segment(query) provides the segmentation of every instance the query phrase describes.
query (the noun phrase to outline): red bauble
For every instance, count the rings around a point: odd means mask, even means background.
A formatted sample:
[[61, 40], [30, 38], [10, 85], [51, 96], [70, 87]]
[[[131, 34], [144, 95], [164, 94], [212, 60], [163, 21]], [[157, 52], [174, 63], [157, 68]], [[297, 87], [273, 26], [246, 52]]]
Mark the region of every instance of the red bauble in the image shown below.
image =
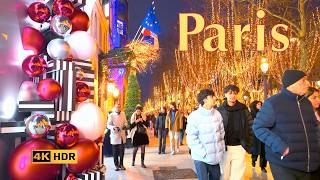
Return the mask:
[[22, 65], [22, 69], [26, 75], [27, 74], [30, 77], [35, 77], [40, 75], [44, 73], [47, 69], [47, 64], [45, 60], [40, 56], [36, 55], [31, 55], [27, 57], [26, 57], [23, 62]]
[[50, 16], [50, 10], [44, 3], [38, 2], [34, 2], [28, 7], [27, 12], [30, 18], [34, 21], [40, 23], [42, 23], [48, 20]]
[[70, 18], [70, 19], [72, 23], [72, 31], [70, 32], [79, 31], [87, 31], [89, 27], [89, 18], [87, 14], [83, 11], [82, 11], [79, 9], [75, 9], [75, 11], [74, 12]]
[[144, 29], [143, 34], [145, 36], [150, 36], [151, 35], [151, 31], [147, 29]]
[[97, 145], [97, 144], [90, 140], [86, 139], [81, 139], [76, 145], [69, 149], [72, 150], [77, 150], [77, 157], [78, 159], [76, 164], [67, 164], [67, 167], [70, 172], [75, 173], [80, 173], [90, 169], [94, 167], [97, 163], [99, 159], [99, 149]]
[[23, 49], [27, 50], [31, 50], [35, 53], [33, 54], [40, 54], [44, 47], [45, 43], [45, 39], [42, 33], [35, 29], [31, 27], [25, 27], [23, 28], [22, 37], [22, 41]]
[[67, 58], [66, 61], [72, 62], [73, 61], [73, 57], [71, 53]]
[[61, 91], [61, 87], [59, 83], [56, 81], [52, 79], [45, 79], [40, 81], [37, 87], [37, 91], [38, 95], [39, 96], [41, 100], [46, 100], [50, 101], [53, 100], [59, 96]]
[[47, 140], [43, 139], [32, 139], [19, 145], [14, 151], [11, 155], [9, 162], [9, 172], [11, 179], [18, 180], [30, 179], [45, 180], [54, 180], [59, 174], [61, 169], [61, 165], [57, 164], [32, 164], [32, 150], [52, 150], [56, 148], [53, 143]]
[[82, 82], [77, 82], [76, 85], [76, 92], [77, 100], [78, 102], [82, 102], [88, 99], [90, 95], [90, 89], [88, 85]]
[[56, 15], [60, 15], [70, 17], [73, 13], [74, 12], [74, 8], [73, 3], [68, 0], [55, 0], [53, 3], [53, 11]]
[[56, 128], [55, 139], [56, 144], [63, 148], [69, 148], [73, 146], [78, 142], [79, 138], [79, 132], [77, 128], [74, 125], [70, 124], [66, 124], [68, 123], [60, 125]]
[[77, 180], [78, 179], [74, 174], [70, 173], [70, 174], [67, 175], [69, 176], [65, 176], [64, 180]]

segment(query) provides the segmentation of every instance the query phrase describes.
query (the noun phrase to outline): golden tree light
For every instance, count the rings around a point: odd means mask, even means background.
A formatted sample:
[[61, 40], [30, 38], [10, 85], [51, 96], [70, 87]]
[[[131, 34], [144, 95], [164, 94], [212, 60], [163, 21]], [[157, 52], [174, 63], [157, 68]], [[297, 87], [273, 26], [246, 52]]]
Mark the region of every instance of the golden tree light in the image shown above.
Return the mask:
[[156, 47], [151, 44], [144, 42], [137, 41], [133, 41], [126, 46], [127, 47], [132, 51], [133, 55], [133, 57], [131, 58], [129, 58], [129, 62], [130, 66], [140, 72], [144, 71], [147, 69], [148, 65], [153, 63], [159, 59], [159, 48]]
[[[195, 99], [197, 91], [202, 88], [212, 88], [221, 100], [223, 97], [223, 87], [231, 83], [239, 86], [242, 92], [247, 92], [246, 96], [251, 99], [262, 100], [263, 96], [262, 74], [261, 65], [263, 65], [263, 70], [268, 71], [268, 76], [272, 81], [271, 95], [278, 91], [280, 87], [281, 77], [284, 71], [289, 68], [300, 68], [309, 73], [320, 56], [320, 18], [319, 8], [316, 8], [306, 20], [306, 31], [304, 36], [297, 35], [297, 29], [295, 25], [273, 15], [268, 9], [270, 1], [258, 0], [260, 1], [244, 0], [240, 1], [230, 0], [201, 0], [206, 3], [205, 10], [202, 14], [205, 19], [205, 24], [219, 24], [225, 27], [226, 39], [225, 43], [228, 50], [227, 52], [217, 51], [209, 52], [203, 49], [203, 43], [206, 38], [216, 36], [217, 32], [213, 30], [204, 31], [195, 35], [189, 36], [188, 51], [183, 51], [175, 50], [175, 57], [177, 69], [163, 74], [163, 84], [156, 87], [163, 89], [164, 93], [162, 99], [155, 96], [160, 91], [155, 89], [153, 100], [155, 99], [166, 102], [179, 99], [178, 97], [185, 96], [186, 101], [191, 107], [196, 104]], [[271, 31], [265, 31], [265, 51], [257, 51], [257, 25], [265, 25], [266, 29], [271, 27], [275, 24], [286, 24], [289, 26], [287, 31], [281, 31], [282, 34], [289, 38], [289, 46], [284, 52], [277, 52], [272, 50], [272, 45], [280, 49], [283, 45], [272, 38]], [[234, 51], [235, 30], [234, 26], [239, 25], [249, 24], [250, 28], [250, 32], [246, 32], [242, 34], [242, 51]], [[301, 59], [306, 55], [306, 66], [301, 67]], [[212, 46], [217, 46], [218, 42], [218, 38], [212, 39]], [[265, 10], [265, 14], [261, 14], [261, 9]], [[254, 3], [245, 3], [245, 1], [250, 1]], [[260, 62], [265, 58], [266, 62]]]

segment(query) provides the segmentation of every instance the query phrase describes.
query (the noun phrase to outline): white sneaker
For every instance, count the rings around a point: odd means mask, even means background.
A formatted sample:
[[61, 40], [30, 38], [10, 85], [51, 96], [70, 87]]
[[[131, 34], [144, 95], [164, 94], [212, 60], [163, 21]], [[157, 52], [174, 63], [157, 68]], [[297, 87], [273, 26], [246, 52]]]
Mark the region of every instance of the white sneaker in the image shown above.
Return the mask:
[[171, 155], [174, 155], [176, 153], [173, 151], [172, 150]]

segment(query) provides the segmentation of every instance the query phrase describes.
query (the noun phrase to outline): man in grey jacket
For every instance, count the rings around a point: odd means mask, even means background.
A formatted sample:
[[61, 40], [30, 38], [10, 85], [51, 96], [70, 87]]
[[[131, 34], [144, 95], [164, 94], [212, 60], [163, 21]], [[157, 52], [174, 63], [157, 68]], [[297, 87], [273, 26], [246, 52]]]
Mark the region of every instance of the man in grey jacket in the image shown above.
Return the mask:
[[219, 164], [222, 160], [225, 149], [224, 135], [225, 135], [221, 113], [214, 109], [216, 99], [212, 90], [208, 89], [203, 89], [205, 90], [201, 90], [197, 97], [198, 102], [200, 106], [197, 110], [193, 111], [189, 116], [187, 122], [186, 135], [187, 133], [187, 142], [188, 146], [191, 150], [191, 155], [194, 162], [198, 177], [198, 179], [203, 180], [220, 180], [220, 169]]

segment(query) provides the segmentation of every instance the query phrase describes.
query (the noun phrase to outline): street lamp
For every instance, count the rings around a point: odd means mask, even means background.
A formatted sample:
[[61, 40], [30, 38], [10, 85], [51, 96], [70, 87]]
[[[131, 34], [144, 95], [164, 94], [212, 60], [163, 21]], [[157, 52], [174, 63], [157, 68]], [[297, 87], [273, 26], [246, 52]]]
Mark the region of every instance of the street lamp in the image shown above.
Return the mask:
[[107, 82], [107, 90], [109, 93], [113, 93], [115, 89], [116, 88], [114, 83], [113, 82], [109, 82], [108, 84]]
[[244, 90], [243, 95], [243, 99], [246, 105], [248, 104], [249, 101], [250, 103], [250, 93], [248, 91]]
[[114, 91], [113, 92], [113, 97], [116, 98], [118, 97], [120, 93], [119, 89], [115, 87]]
[[268, 86], [267, 81], [267, 72], [269, 68], [269, 66], [268, 59], [266, 57], [262, 57], [261, 60], [260, 68], [263, 73], [263, 77], [264, 91], [264, 100], [266, 100], [268, 95], [268, 91], [267, 87], [268, 89], [267, 84]]

